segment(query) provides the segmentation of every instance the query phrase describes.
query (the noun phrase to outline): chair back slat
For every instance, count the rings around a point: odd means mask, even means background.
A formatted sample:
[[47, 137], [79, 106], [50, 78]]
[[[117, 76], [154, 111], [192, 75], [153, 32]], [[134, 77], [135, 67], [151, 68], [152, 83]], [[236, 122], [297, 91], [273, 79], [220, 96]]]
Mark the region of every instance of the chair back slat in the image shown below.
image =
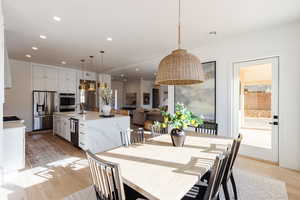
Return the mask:
[[118, 164], [105, 161], [99, 158], [87, 150], [86, 154], [89, 164], [93, 183], [96, 193], [100, 199], [107, 200], [125, 200], [125, 196], [123, 184], [120, 173], [120, 168]]
[[232, 172], [233, 167], [239, 151], [240, 146], [242, 139], [242, 135], [240, 134], [237, 139], [234, 139], [234, 140], [231, 147], [230, 154], [228, 160], [228, 164], [227, 164], [224, 176], [224, 180], [222, 181], [226, 182], [228, 181], [230, 176]]
[[218, 124], [213, 122], [205, 122], [199, 126], [195, 128], [195, 132], [207, 134], [216, 135], [218, 134]]
[[213, 169], [212, 170], [211, 175], [208, 182], [208, 186], [207, 188], [203, 199], [206, 200], [212, 200], [217, 199], [219, 192], [220, 187], [223, 179], [224, 173], [228, 160], [229, 153], [228, 151], [223, 154], [218, 156], [217, 157], [214, 163]]
[[145, 141], [144, 129], [143, 128], [139, 128], [137, 129], [132, 131], [131, 138], [131, 144], [142, 143], [146, 142]]
[[167, 128], [164, 128], [152, 125], [151, 129], [152, 137], [155, 137], [160, 136], [167, 133]]

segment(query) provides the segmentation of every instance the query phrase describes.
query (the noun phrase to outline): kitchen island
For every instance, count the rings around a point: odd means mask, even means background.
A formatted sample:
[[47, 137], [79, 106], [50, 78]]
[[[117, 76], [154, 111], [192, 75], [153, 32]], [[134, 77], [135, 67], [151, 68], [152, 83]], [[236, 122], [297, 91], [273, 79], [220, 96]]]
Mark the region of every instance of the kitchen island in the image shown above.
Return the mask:
[[[74, 144], [74, 140], [78, 137], [78, 145], [81, 149], [85, 150], [89, 150], [93, 153], [96, 153], [105, 151], [122, 145], [121, 138], [121, 132], [126, 132], [130, 127], [130, 117], [122, 115], [116, 115], [109, 118], [100, 116], [100, 113], [96, 112], [87, 112], [86, 114], [68, 113], [54, 113], [54, 121], [53, 119], [54, 126], [53, 133], [61, 136]], [[73, 119], [78, 120], [76, 133], [72, 130], [72, 126], [69, 119]], [[62, 135], [58, 133], [59, 123], [64, 127], [62, 132], [66, 132]], [[63, 123], [58, 122], [60, 117], [62, 119]]]
[[22, 120], [18, 121], [6, 122], [3, 123], [3, 149], [4, 151], [3, 158], [0, 158], [3, 162], [3, 166], [0, 166], [4, 168], [4, 173], [8, 173], [17, 171], [18, 170], [23, 169], [25, 166], [25, 125], [24, 125]]

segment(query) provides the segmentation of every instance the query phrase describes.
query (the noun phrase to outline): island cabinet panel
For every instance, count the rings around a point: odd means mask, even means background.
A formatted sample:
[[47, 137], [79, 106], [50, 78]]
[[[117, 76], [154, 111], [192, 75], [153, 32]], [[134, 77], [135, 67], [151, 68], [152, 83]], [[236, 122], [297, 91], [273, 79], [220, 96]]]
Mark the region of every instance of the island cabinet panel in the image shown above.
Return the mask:
[[69, 117], [61, 115], [54, 115], [53, 120], [53, 134], [56, 135], [57, 135], [67, 140], [67, 141], [71, 141], [70, 128], [70, 122]]
[[86, 121], [87, 130], [86, 134], [82, 137], [83, 139], [84, 147], [85, 149], [89, 149], [92, 153], [96, 153], [101, 152], [121, 146], [122, 146], [121, 133], [122, 132], [126, 132], [130, 127], [130, 118], [127, 116], [117, 116], [119, 117], [107, 118], [103, 118], [96, 120], [94, 120]]

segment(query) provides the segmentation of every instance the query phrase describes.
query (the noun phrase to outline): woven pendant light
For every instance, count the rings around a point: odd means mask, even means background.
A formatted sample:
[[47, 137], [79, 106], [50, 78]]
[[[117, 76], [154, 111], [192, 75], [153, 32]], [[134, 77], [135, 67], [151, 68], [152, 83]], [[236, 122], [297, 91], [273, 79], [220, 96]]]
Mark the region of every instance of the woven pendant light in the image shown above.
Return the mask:
[[204, 75], [202, 65], [199, 59], [195, 56], [189, 53], [185, 49], [181, 49], [181, 32], [180, 28], [181, 24], [181, 0], [179, 0], [179, 6], [178, 29], [178, 49], [174, 50], [171, 54], [162, 59], [159, 65], [159, 69], [156, 78], [155, 84], [162, 85], [188, 85], [192, 84], [201, 83], [204, 81]]

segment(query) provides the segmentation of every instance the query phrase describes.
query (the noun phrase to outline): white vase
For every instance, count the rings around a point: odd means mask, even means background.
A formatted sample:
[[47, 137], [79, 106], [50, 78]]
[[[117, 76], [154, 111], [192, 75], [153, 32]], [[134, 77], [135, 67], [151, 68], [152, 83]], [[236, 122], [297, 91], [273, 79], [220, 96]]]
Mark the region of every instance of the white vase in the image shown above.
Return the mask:
[[109, 105], [103, 105], [102, 110], [103, 110], [103, 114], [106, 116], [110, 115], [111, 110], [111, 106]]

